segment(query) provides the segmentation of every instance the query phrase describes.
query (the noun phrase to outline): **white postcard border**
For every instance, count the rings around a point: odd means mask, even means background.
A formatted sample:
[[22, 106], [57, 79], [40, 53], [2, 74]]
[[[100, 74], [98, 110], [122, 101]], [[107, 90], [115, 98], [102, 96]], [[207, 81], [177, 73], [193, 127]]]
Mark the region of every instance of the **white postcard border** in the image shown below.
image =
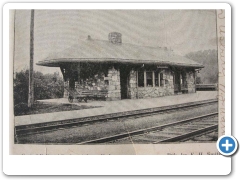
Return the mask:
[[[5, 174], [20, 175], [28, 174], [33, 175], [43, 174], [50, 175], [58, 174], [61, 175], [75, 175], [79, 174], [100, 175], [110, 174], [119, 175], [123, 174], [128, 175], [154, 175], [177, 174], [181, 175], [188, 174], [225, 175], [231, 172], [231, 158], [227, 158], [223, 156], [167, 156], [163, 155], [159, 156], [127, 156], [84, 156], [86, 155], [78, 156], [34, 156], [9, 155], [9, 118], [10, 107], [9, 100], [9, 92], [11, 87], [11, 83], [9, 83], [10, 76], [9, 67], [9, 61], [11, 52], [9, 52], [9, 9], [29, 9], [33, 8], [40, 9], [62, 9], [71, 8], [76, 9], [76, 4], [46, 4], [42, 4], [36, 3], [32, 4], [28, 3], [16, 3], [14, 4], [4, 4], [3, 15], [3, 163], [3, 170]], [[187, 3], [177, 4], [169, 4], [165, 3], [160, 6], [161, 9], [225, 9], [226, 21], [225, 20], [226, 34], [225, 32], [226, 46], [225, 50], [226, 58], [225, 69], [226, 74], [225, 89], [226, 110], [225, 119], [225, 133], [230, 136], [231, 132], [231, 18], [231, 9], [230, 5], [225, 3], [191, 4]], [[118, 9], [135, 9], [139, 7], [141, 9], [158, 9], [159, 5], [155, 3], [143, 4], [142, 3], [136, 4], [128, 3], [127, 6], [122, 3], [108, 4], [96, 4], [87, 3], [81, 4], [81, 8], [92, 9], [109, 9], [113, 8]], [[184, 162], [184, 166], [181, 166], [182, 162]], [[185, 168], [188, 163], [189, 167]], [[202, 164], [206, 164], [203, 168]], [[151, 168], [145, 168], [151, 166]]]

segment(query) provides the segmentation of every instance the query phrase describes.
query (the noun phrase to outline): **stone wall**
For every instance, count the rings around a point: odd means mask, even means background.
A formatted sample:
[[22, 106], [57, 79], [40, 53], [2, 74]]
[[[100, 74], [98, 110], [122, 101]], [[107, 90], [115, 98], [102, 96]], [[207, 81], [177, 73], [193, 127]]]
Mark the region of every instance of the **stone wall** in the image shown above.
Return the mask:
[[69, 85], [69, 81], [65, 81], [64, 84], [64, 93], [63, 97], [66, 98], [68, 98], [69, 94], [67, 90]]
[[130, 99], [136, 99], [137, 97], [137, 72], [133, 70], [131, 70], [129, 76], [128, 92], [128, 95]]
[[174, 76], [172, 72], [168, 69], [165, 69], [163, 72], [163, 79], [165, 80], [164, 83], [164, 89], [163, 96], [172, 95], [174, 94], [174, 87], [173, 76]]
[[[107, 76], [104, 73], [100, 72], [92, 77], [87, 79], [80, 79], [80, 83], [76, 81], [75, 84], [75, 88], [77, 91], [88, 90], [107, 90], [107, 96], [106, 100], [112, 101], [113, 100], [120, 100], [121, 98], [120, 74], [120, 71], [113, 67], [108, 69]], [[174, 84], [173, 80], [174, 74], [169, 69], [165, 69], [160, 71], [163, 75], [163, 82], [162, 86], [150, 87], [137, 87], [137, 71], [133, 70], [130, 71], [128, 82], [128, 86], [127, 90], [129, 99], [134, 99], [149, 98], [165, 96], [174, 95]], [[189, 71], [184, 74], [184, 81], [182, 85], [186, 91], [186, 93], [195, 93], [195, 72]], [[64, 82], [64, 86], [66, 89], [64, 89], [64, 97], [67, 98], [68, 96], [68, 92], [69, 91], [65, 90], [69, 88], [69, 82], [68, 80]]]
[[105, 99], [110, 101], [113, 100], [120, 100], [121, 98], [121, 94], [120, 77], [120, 71], [115, 69], [114, 67], [113, 67], [108, 70], [108, 77], [107, 75], [108, 83], [108, 92], [107, 99]]
[[188, 93], [195, 93], [196, 92], [195, 89], [196, 88], [195, 83], [195, 72], [190, 71], [192, 72], [187, 72], [186, 75], [186, 79], [187, 85]]
[[129, 86], [128, 90], [129, 94], [129, 98], [133, 99], [140, 98], [138, 99], [145, 98], [151, 98], [156, 97], [173, 95], [174, 94], [173, 75], [170, 70], [162, 70], [164, 82], [163, 80], [163, 86], [158, 87], [137, 87], [137, 78], [136, 74], [137, 72], [132, 70], [130, 73], [129, 82]]

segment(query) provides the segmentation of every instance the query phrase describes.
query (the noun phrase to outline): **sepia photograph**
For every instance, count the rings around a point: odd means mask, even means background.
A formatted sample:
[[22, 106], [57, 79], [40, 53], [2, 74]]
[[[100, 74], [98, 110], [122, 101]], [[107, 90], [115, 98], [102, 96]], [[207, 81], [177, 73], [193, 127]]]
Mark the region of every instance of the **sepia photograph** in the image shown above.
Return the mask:
[[234, 82], [234, 72], [237, 68], [234, 52], [236, 45], [235, 21], [234, 14], [238, 11], [232, 11], [233, 5], [226, 3], [133, 3], [79, 3], [7, 3], [3, 5], [3, 51], [3, 79], [3, 93], [2, 97], [3, 113], [2, 127], [3, 143], [3, 176], [16, 175], [55, 175], [91, 177], [104, 176], [138, 176], [212, 175], [229, 175], [234, 173], [234, 163], [238, 147], [236, 126], [234, 108], [237, 102], [234, 91], [238, 84]]
[[[14, 16], [13, 27], [13, 85], [14, 141], [14, 145], [102, 145], [106, 148], [111, 145], [135, 145], [164, 144], [169, 145], [176, 144], [188, 146], [195, 143], [216, 143], [219, 136], [219, 75], [217, 10], [158, 10], [154, 9], [110, 10], [58, 10], [31, 9], [27, 10], [10, 10]], [[96, 146], [90, 146], [93, 150]]]

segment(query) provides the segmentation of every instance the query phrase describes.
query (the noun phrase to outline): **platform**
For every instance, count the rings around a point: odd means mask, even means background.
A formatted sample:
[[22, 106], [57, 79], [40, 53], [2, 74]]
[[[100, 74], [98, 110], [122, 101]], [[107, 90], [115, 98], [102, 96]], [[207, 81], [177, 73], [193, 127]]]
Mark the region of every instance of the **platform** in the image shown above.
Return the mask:
[[[169, 96], [156, 98], [142, 99], [134, 99], [136, 100], [128, 99], [116, 101], [90, 101], [87, 103], [83, 102], [79, 103], [75, 102], [74, 104], [79, 105], [98, 106], [100, 107], [95, 108], [79, 110], [68, 111], [56, 112], [52, 113], [38, 114], [19, 116], [15, 116], [15, 126], [32, 124], [57, 121], [73, 119], [94, 116], [109, 114], [114, 113], [119, 113], [127, 111], [131, 111], [151, 108], [167, 106], [184, 103], [193, 102], [211, 99], [217, 99], [217, 91], [203, 91], [195, 93]], [[52, 103], [68, 103], [67, 99], [62, 98], [60, 99], [54, 99], [42, 100], [39, 102]]]

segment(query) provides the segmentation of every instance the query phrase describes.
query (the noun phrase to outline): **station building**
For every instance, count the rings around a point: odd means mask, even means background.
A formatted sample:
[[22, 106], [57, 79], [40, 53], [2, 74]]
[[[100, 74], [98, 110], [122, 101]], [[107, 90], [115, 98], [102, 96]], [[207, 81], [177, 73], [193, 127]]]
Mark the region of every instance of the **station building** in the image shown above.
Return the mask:
[[109, 33], [108, 40], [99, 40], [93, 39], [89, 36], [84, 40], [60, 53], [54, 53], [44, 60], [37, 63], [37, 65], [52, 67], [60, 67], [62, 73], [64, 78], [64, 84], [65, 88], [64, 97], [68, 97], [68, 89], [74, 89], [78, 91], [89, 90], [102, 91], [106, 91], [106, 100], [134, 99], [158, 97], [186, 93], [196, 93], [196, 73], [204, 66], [185, 57], [175, 54], [171, 49], [159, 47], [155, 47], [139, 46], [122, 42], [122, 34], [115, 32], [111, 33]]

